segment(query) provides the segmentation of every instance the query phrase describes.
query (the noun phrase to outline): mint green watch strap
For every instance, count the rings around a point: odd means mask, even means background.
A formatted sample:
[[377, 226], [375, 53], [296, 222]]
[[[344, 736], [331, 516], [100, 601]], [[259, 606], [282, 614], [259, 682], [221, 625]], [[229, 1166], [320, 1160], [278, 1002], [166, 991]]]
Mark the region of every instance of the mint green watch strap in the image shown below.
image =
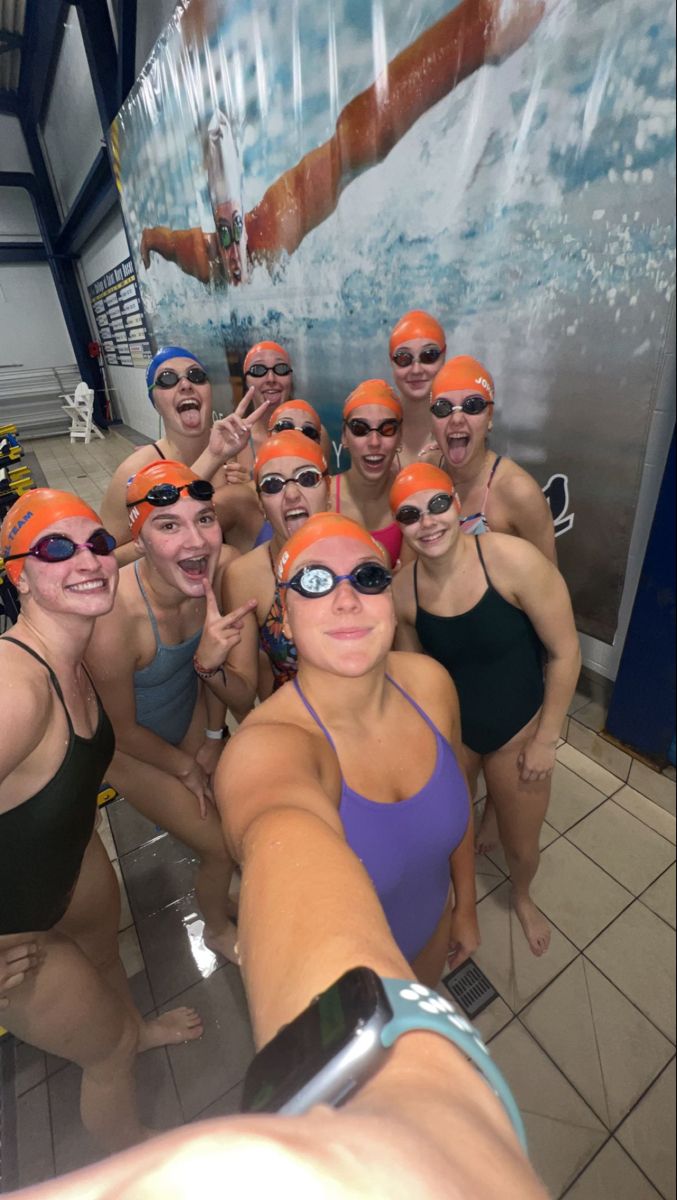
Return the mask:
[[381, 1030], [381, 1042], [384, 1047], [391, 1047], [398, 1037], [409, 1031], [422, 1030], [440, 1034], [456, 1045], [477, 1067], [502, 1103], [524, 1149], [528, 1149], [523, 1121], [515, 1100], [501, 1072], [491, 1058], [481, 1037], [467, 1019], [452, 1003], [424, 985], [416, 982], [386, 978], [381, 979], [394, 1016]]

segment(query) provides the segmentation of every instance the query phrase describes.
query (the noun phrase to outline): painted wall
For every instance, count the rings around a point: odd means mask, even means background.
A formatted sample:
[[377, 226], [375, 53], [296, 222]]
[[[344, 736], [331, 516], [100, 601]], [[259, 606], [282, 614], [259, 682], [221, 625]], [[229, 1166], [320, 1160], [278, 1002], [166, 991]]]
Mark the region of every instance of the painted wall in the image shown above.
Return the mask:
[[[145, 384], [145, 372], [139, 368], [106, 366], [104, 370], [107, 380], [114, 415], [137, 431], [155, 439], [160, 432], [159, 420], [149, 400]], [[97, 338], [87, 287], [95, 280], [130, 256], [129, 247], [117, 204], [97, 231], [84, 246], [80, 257], [81, 277], [87, 310], [89, 314], [93, 338]]]
[[62, 212], [65, 216], [77, 195], [102, 144], [102, 131], [76, 8], [72, 6], [69, 10], [62, 44], [42, 132], [49, 165]]
[[18, 117], [0, 114], [0, 170], [7, 171], [30, 171], [31, 167]]
[[11, 242], [40, 242], [41, 238], [31, 198], [26, 190], [15, 188], [0, 188], [0, 241]]
[[70, 365], [74, 362], [74, 354], [49, 266], [44, 264], [0, 265], [0, 366], [21, 365], [28, 369]]

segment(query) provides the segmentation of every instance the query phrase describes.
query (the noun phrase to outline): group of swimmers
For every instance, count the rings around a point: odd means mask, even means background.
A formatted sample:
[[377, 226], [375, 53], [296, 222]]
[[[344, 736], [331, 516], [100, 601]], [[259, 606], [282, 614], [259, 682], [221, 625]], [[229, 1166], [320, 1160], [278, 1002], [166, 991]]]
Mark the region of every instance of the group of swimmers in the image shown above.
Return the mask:
[[[97, 789], [104, 775], [135, 808], [194, 850], [199, 860], [196, 887], [208, 947], [241, 966], [253, 1009], [263, 1004], [256, 928], [266, 906], [247, 864], [260, 860], [262, 830], [278, 826], [283, 844], [305, 839], [285, 862], [275, 861], [270, 887], [294, 891], [301, 862], [320, 878], [337, 845], [349, 847], [364, 866], [386, 917], [388, 936], [419, 980], [436, 987], [446, 964], [459, 965], [479, 946], [471, 801], [481, 767], [489, 793], [478, 849], [500, 836], [510, 870], [513, 906], [535, 955], [547, 951], [550, 928], [530, 897], [559, 734], [579, 673], [580, 655], [568, 591], [555, 565], [553, 521], [537, 481], [487, 445], [496, 399], [489, 369], [467, 355], [446, 360], [445, 332], [430, 315], [416, 310], [399, 320], [389, 340], [394, 382], [364, 380], [343, 405], [342, 443], [351, 455], [347, 472], [329, 477], [329, 438], [314, 407], [293, 396], [293, 366], [283, 346], [263, 341], [245, 356], [246, 395], [232, 414], [213, 423], [209, 376], [197, 358], [177, 345], [160, 350], [148, 368], [149, 394], [163, 421], [164, 437], [134, 451], [113, 476], [100, 517], [77, 497], [43, 488], [23, 495], [2, 522], [0, 553], [22, 600], [18, 623], [0, 641], [2, 727], [13, 731], [0, 745], [0, 1001], [3, 1023], [17, 1036], [82, 1066], [82, 1121], [112, 1150], [144, 1138], [134, 1099], [133, 1060], [140, 1049], [201, 1036], [200, 1017], [184, 1007], [144, 1023], [134, 1008], [117, 950], [118, 887], [95, 828]], [[300, 917], [290, 899], [289, 918], [299, 936], [327, 910]], [[229, 890], [236, 864], [242, 872], [240, 918]], [[224, 749], [227, 709], [243, 724]]]

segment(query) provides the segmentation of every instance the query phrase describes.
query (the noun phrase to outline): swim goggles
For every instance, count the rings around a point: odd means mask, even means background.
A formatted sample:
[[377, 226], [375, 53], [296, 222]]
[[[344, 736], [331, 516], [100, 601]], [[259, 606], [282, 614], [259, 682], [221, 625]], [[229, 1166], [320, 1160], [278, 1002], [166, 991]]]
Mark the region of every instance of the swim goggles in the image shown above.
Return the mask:
[[208, 377], [204, 369], [198, 366], [192, 366], [187, 369], [184, 375], [179, 375], [174, 369], [168, 368], [161, 370], [151, 386], [167, 390], [176, 386], [182, 379], [186, 379], [195, 385], [200, 385], [208, 382]]
[[256, 378], [262, 378], [266, 375], [271, 372], [278, 376], [286, 376], [292, 374], [292, 367], [288, 364], [284, 362], [278, 362], [269, 367], [262, 363], [255, 363], [247, 369], [246, 375], [251, 375]]
[[373, 432], [378, 433], [381, 437], [390, 438], [396, 436], [401, 426], [401, 421], [395, 418], [386, 419], [375, 426], [371, 426], [366, 420], [359, 418], [351, 418], [345, 423], [350, 432], [357, 438], [362, 438], [366, 437]]
[[305, 598], [315, 598], [329, 595], [342, 581], [347, 580], [357, 592], [367, 595], [376, 595], [385, 592], [392, 582], [392, 572], [377, 562], [360, 563], [350, 574], [337, 574], [329, 567], [311, 564], [303, 567], [288, 581], [280, 584], [281, 588], [290, 588]]
[[[430, 515], [439, 515], [448, 511], [452, 504], [455, 493], [450, 494], [445, 492], [433, 496], [428, 503], [425, 510]], [[395, 518], [398, 523], [408, 526], [418, 523], [424, 514], [424, 510], [412, 505], [404, 505], [395, 513]]]
[[232, 226], [225, 219], [220, 219], [217, 226], [217, 231], [221, 245], [224, 249], [228, 250], [233, 243], [238, 244], [241, 240], [243, 232], [243, 222], [241, 214], [237, 213], [233, 215]]
[[431, 347], [421, 350], [418, 356], [407, 350], [402, 349], [395, 352], [392, 356], [392, 360], [398, 368], [403, 368], [409, 367], [414, 362], [424, 365], [432, 365], [438, 361], [444, 351], [435, 347]]
[[92, 533], [85, 543], [75, 543], [69, 536], [61, 534], [48, 534], [41, 538], [27, 552], [7, 555], [5, 561], [34, 557], [42, 562], [55, 563], [66, 561], [74, 556], [79, 550], [86, 549], [98, 557], [107, 557], [113, 552], [116, 546], [116, 539], [105, 530], [101, 529]]
[[290, 418], [282, 418], [275, 423], [270, 431], [272, 433], [277, 433], [294, 430], [300, 432], [307, 437], [316, 442], [320, 442], [320, 432], [310, 422], [297, 427]]
[[286, 478], [281, 475], [271, 474], [264, 477], [258, 485], [257, 491], [265, 495], [273, 495], [280, 494], [288, 484], [293, 482], [305, 489], [315, 489], [326, 476], [326, 472], [322, 472], [317, 468], [309, 466], [299, 470], [296, 475]]
[[465, 398], [460, 404], [454, 404], [448, 399], [443, 397], [436, 400], [432, 405], [430, 410], [433, 416], [440, 418], [445, 418], [456, 412], [462, 412], [466, 415], [478, 415], [484, 412], [488, 406], [493, 405], [494, 401], [486, 399], [479, 395], [473, 395]]
[[210, 482], [198, 479], [186, 484], [178, 486], [170, 483], [162, 483], [153, 486], [145, 497], [140, 498], [126, 504], [126, 508], [133, 508], [143, 503], [147, 503], [154, 507], [166, 507], [177, 503], [181, 496], [181, 491], [187, 491], [190, 498], [204, 502], [210, 501], [214, 494], [214, 487]]

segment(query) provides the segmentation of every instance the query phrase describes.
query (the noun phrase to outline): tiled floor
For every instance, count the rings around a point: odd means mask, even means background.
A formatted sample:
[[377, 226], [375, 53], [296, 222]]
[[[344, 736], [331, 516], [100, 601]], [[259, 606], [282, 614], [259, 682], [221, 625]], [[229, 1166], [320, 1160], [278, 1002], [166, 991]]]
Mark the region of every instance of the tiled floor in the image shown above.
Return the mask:
[[[541, 960], [531, 956], [508, 904], [507, 864], [500, 851], [477, 861], [481, 946], [475, 957], [500, 995], [477, 1021], [513, 1088], [525, 1117], [532, 1158], [552, 1197], [577, 1200], [676, 1200], [674, 1162], [675, 1092], [675, 775], [659, 774], [600, 737], [605, 712], [599, 701], [577, 692], [558, 753], [552, 800], [542, 838], [542, 866], [533, 894], [554, 927], [551, 948]], [[192, 861], [186, 850], [118, 800], [104, 810], [102, 834], [124, 887], [121, 946], [137, 1001], [145, 1013], [183, 1002], [198, 1006], [207, 1027], [201, 1042], [142, 1055], [137, 1069], [143, 1119], [157, 1127], [234, 1111], [253, 1045], [238, 970], [218, 962], [204, 946], [192, 890]], [[20, 1045], [16, 1073], [21, 1181], [24, 1185], [91, 1161], [96, 1152], [78, 1122], [76, 1069]], [[75, 489], [96, 507], [112, 471], [130, 449], [123, 438], [85, 446], [50, 440], [32, 444], [50, 484]]]

